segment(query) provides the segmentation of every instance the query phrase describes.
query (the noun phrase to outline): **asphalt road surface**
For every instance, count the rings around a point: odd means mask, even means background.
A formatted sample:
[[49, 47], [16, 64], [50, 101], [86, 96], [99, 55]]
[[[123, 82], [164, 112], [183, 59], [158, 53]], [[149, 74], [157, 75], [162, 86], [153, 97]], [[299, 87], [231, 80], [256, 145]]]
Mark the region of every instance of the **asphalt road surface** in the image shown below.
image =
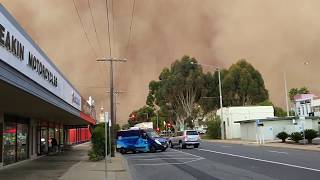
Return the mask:
[[124, 156], [127, 160], [133, 180], [219, 180], [269, 180], [273, 179], [290, 180], [320, 180], [320, 152], [304, 151], [280, 148], [262, 147], [243, 145], [217, 143], [207, 142], [203, 142], [198, 149], [169, 149], [165, 152], [128, 154]]

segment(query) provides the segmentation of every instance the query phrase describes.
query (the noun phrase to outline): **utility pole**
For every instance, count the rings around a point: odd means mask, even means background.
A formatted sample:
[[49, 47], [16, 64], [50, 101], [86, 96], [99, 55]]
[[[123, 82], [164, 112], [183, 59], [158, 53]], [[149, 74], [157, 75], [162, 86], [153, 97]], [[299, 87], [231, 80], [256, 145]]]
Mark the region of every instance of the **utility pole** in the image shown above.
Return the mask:
[[288, 95], [287, 84], [286, 71], [284, 71], [284, 82], [285, 90], [286, 106], [287, 116], [288, 118], [290, 114], [289, 113], [289, 108]]
[[114, 99], [113, 94], [114, 96], [113, 79], [113, 62], [124, 62], [128, 61], [125, 59], [121, 59], [109, 58], [111, 59], [101, 58], [103, 59], [98, 59], [95, 61], [102, 62], [110, 62], [110, 110], [111, 128], [111, 138], [110, 136], [111, 142], [111, 157], [115, 157], [115, 126], [116, 124], [114, 116]]

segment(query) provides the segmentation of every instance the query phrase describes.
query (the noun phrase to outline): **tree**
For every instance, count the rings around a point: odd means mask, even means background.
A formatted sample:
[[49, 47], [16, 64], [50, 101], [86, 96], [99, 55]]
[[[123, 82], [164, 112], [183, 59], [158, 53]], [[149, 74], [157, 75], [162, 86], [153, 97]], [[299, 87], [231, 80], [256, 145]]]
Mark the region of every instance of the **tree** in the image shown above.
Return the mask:
[[286, 117], [287, 115], [286, 111], [285, 111], [280, 107], [274, 106], [274, 115], [277, 117]]
[[152, 108], [148, 106], [143, 106], [143, 107], [130, 113], [128, 121], [128, 125], [131, 127], [135, 125], [136, 124], [144, 122], [150, 122], [152, 117], [156, 115], [155, 114], [153, 108]]
[[152, 107], [156, 106], [161, 109], [167, 109], [169, 114], [171, 114], [171, 120], [173, 120], [178, 129], [184, 128], [185, 123], [187, 118], [191, 117], [194, 109], [194, 105], [198, 102], [201, 97], [204, 87], [203, 74], [201, 66], [196, 64], [197, 60], [188, 56], [183, 56], [180, 60], [176, 60], [171, 66], [169, 70], [169, 68], [164, 68], [159, 77], [159, 81], [151, 81], [149, 85], [149, 94], [147, 98], [147, 104]]
[[309, 94], [310, 92], [308, 88], [304, 86], [304, 87], [299, 88], [301, 89], [297, 88], [291, 88], [289, 92], [289, 96], [291, 101], [293, 101], [295, 96], [301, 94]]
[[233, 106], [239, 106], [252, 105], [263, 101], [268, 99], [269, 95], [267, 89], [265, 88], [264, 81], [259, 71], [258, 71], [250, 64], [246, 60], [242, 59], [237, 62], [237, 63], [232, 65], [229, 69], [227, 74], [223, 80], [223, 94], [224, 100], [226, 105]]
[[209, 138], [216, 139], [220, 139], [221, 137], [221, 128], [220, 124], [221, 122], [220, 118], [214, 115], [210, 115], [208, 118], [207, 125], [207, 133], [209, 137]]

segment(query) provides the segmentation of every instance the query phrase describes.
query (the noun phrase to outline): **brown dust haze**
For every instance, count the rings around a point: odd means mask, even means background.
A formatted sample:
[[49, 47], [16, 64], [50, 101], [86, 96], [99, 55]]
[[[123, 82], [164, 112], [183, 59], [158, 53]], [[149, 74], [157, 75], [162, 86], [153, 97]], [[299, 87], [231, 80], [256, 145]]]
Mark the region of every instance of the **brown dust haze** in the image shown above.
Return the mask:
[[[196, 58], [202, 63], [224, 67], [228, 67], [241, 58], [245, 58], [251, 63], [262, 73], [272, 101], [277, 105], [284, 107], [285, 99], [283, 73], [287, 72], [288, 88], [306, 86], [310, 88], [312, 92], [319, 93], [320, 86], [318, 82], [320, 59], [320, 1], [314, 0], [305, 1], [295, 0], [270, 0], [266, 1], [242, 0], [136, 0], [130, 47], [126, 52], [127, 46], [133, 0], [113, 0], [114, 17], [110, 14], [112, 57], [128, 58], [127, 63], [117, 64], [115, 70], [115, 86], [119, 90], [127, 92], [118, 96], [118, 119], [121, 123], [125, 123], [130, 112], [144, 105], [150, 81], [156, 79], [163, 68], [169, 66], [175, 60], [186, 54]], [[85, 37], [74, 7], [72, 0], [0, 0], [6, 9], [14, 16], [21, 25], [48, 55], [57, 66], [81, 93], [85, 97], [91, 96], [95, 97], [97, 109], [103, 106], [109, 111], [109, 95], [105, 92], [108, 90], [109, 76], [107, 64], [98, 63], [94, 60], [99, 57], [110, 57], [107, 36], [107, 26], [105, 0], [90, 0], [100, 44], [97, 40], [93, 26], [87, 0], [75, 0], [87, 33], [97, 55], [95, 55]], [[306, 61], [312, 62], [307, 67], [302, 64]], [[109, 11], [113, 1], [109, 0]]]

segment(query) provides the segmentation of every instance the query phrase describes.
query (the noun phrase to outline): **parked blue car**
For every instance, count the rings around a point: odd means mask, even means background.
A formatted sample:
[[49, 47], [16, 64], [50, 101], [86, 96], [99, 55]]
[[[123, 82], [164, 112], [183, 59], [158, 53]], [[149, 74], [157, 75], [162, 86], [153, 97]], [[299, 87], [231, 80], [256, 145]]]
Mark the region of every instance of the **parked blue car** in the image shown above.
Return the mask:
[[123, 154], [130, 152], [130, 151], [134, 153], [139, 152], [150, 152], [154, 153], [158, 150], [164, 151], [168, 148], [168, 144], [167, 139], [163, 138], [162, 138], [152, 129], [133, 129], [129, 130], [117, 131], [117, 151]]

